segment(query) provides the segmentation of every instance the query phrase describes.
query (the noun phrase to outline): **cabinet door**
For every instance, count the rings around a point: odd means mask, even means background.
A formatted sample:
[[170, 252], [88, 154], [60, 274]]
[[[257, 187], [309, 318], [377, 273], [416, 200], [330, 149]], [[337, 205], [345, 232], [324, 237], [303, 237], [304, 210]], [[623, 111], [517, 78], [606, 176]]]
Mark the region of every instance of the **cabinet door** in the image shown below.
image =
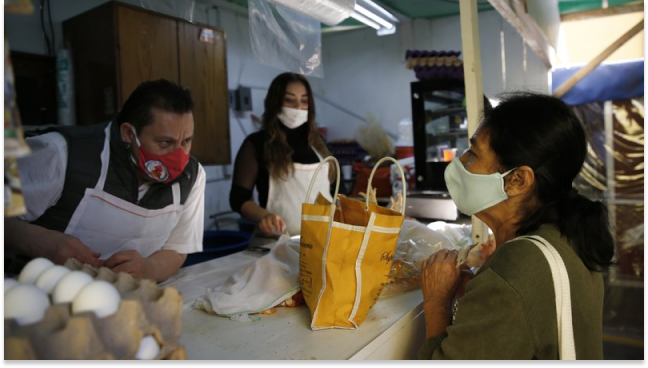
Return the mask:
[[194, 110], [195, 127], [192, 148], [192, 153], [203, 165], [220, 164], [227, 164], [231, 163], [229, 128], [228, 86], [227, 82], [226, 59], [224, 32], [220, 30], [211, 30], [214, 37], [201, 40], [200, 34], [204, 27], [182, 22], [178, 23], [180, 71], [180, 83], [191, 90], [195, 105]]
[[115, 10], [112, 3], [108, 3], [76, 16], [63, 22], [65, 41], [70, 48], [73, 66], [75, 88], [76, 120], [77, 125], [88, 125], [108, 121], [112, 119], [118, 107], [116, 97], [118, 93], [118, 70], [115, 52], [116, 48]]
[[118, 7], [118, 24], [119, 34], [118, 43], [119, 77], [120, 84], [118, 96], [118, 106], [122, 106], [128, 97], [141, 82], [163, 78], [178, 83], [178, 69], [177, 22], [172, 19], [126, 7]]

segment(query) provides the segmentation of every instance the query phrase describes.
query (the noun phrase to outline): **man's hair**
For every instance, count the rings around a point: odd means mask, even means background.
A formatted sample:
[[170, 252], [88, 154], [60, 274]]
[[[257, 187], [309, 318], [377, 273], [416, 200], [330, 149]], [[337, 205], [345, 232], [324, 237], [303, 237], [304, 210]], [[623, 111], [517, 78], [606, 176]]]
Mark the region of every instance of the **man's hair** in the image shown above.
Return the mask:
[[147, 81], [140, 84], [127, 99], [118, 115], [117, 120], [118, 125], [128, 122], [134, 126], [138, 135], [143, 127], [152, 123], [153, 119], [152, 109], [157, 108], [164, 111], [180, 114], [184, 114], [193, 111], [193, 101], [189, 90], [165, 79], [161, 79], [153, 81]]

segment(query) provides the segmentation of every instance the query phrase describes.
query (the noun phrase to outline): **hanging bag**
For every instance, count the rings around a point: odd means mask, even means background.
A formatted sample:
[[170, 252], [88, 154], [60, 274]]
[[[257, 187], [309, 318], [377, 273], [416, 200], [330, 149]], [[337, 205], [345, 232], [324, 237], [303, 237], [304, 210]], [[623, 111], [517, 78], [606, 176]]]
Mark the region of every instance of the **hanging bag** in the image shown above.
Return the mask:
[[[376, 301], [388, 279], [397, 242], [404, 218], [403, 214], [369, 202], [338, 196], [340, 171], [339, 164], [334, 157], [327, 157], [319, 165], [314, 175], [306, 197], [307, 202], [310, 195], [314, 180], [322, 166], [332, 160], [336, 166], [337, 177], [333, 204], [319, 194], [314, 203], [302, 203], [302, 214], [300, 248], [300, 269], [299, 278], [304, 299], [310, 310], [312, 319], [311, 328], [315, 330], [332, 328], [355, 329], [364, 321], [370, 309]], [[376, 169], [387, 159], [396, 163], [403, 181], [405, 177], [399, 163], [391, 157], [385, 157], [376, 163], [367, 186], [367, 193], [370, 193], [372, 179]], [[340, 206], [336, 208], [335, 199], [339, 200]]]

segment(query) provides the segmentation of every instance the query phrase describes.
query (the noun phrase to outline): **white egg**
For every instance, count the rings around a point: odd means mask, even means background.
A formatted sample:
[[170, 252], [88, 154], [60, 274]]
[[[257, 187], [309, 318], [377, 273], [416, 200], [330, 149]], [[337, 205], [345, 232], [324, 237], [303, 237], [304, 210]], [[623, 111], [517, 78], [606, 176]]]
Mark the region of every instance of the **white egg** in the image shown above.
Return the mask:
[[4, 281], [4, 294], [5, 294], [10, 290], [16, 286], [20, 284], [16, 279], [9, 278], [5, 278]]
[[45, 270], [37, 279], [35, 285], [43, 290], [47, 293], [51, 293], [54, 288], [61, 278], [71, 272], [68, 268], [59, 265], [55, 265]]
[[87, 273], [80, 271], [72, 271], [61, 278], [52, 291], [52, 300], [54, 304], [67, 303], [73, 301], [75, 297], [82, 288], [93, 281], [93, 278]]
[[111, 284], [102, 280], [96, 280], [84, 286], [78, 293], [73, 300], [72, 305], [72, 312], [75, 314], [88, 311], [93, 311], [99, 318], [103, 318], [112, 315], [118, 311], [121, 298], [117, 289]]
[[21, 325], [31, 324], [39, 321], [43, 319], [45, 312], [50, 305], [49, 299], [46, 293], [36, 286], [29, 284], [22, 284], [16, 286], [4, 295], [4, 315], [5, 319], [10, 318], [16, 319], [17, 323]]
[[43, 258], [35, 258], [27, 263], [19, 274], [18, 281], [22, 283], [28, 283], [33, 284], [42, 273], [47, 269], [54, 265], [50, 260]]
[[152, 335], [147, 335], [142, 338], [138, 351], [135, 356], [135, 359], [142, 360], [150, 360], [156, 358], [160, 350], [158, 343]]

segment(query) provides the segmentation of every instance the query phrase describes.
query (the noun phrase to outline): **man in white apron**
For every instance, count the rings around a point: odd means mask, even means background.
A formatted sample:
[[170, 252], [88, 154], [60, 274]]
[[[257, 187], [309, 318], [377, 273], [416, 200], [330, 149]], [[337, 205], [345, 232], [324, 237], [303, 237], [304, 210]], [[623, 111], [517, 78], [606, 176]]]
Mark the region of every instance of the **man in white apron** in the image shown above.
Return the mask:
[[53, 131], [28, 140], [33, 153], [18, 162], [19, 170], [28, 213], [18, 219], [5, 220], [5, 246], [8, 251], [31, 258], [45, 257], [60, 264], [73, 257], [95, 266], [105, 266], [116, 272], [127, 272], [135, 276], [163, 281], [180, 268], [189, 253], [202, 251], [205, 177], [204, 170], [195, 158], [189, 156], [194, 129], [193, 104], [189, 91], [166, 80], [143, 82], [131, 95], [116, 118], [110, 123], [76, 127], [59, 127]]

